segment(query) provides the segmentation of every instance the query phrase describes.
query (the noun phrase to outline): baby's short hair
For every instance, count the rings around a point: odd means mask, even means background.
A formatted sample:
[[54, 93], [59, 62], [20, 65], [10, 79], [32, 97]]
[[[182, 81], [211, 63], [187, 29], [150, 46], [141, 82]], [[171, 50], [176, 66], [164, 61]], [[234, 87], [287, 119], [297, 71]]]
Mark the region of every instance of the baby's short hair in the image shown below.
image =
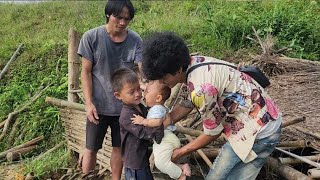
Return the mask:
[[125, 83], [132, 84], [139, 82], [137, 74], [132, 70], [127, 68], [120, 68], [115, 71], [114, 72], [111, 77], [111, 82], [112, 88], [114, 92], [118, 92], [121, 91]]

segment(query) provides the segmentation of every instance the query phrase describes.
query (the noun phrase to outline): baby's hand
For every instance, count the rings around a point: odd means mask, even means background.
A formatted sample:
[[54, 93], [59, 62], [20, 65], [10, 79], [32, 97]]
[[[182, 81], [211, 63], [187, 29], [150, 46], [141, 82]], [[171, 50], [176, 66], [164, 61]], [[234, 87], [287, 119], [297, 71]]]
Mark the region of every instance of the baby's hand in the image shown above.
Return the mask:
[[133, 124], [139, 125], [143, 125], [144, 118], [143, 117], [139, 115], [134, 114], [132, 115], [135, 117], [131, 118]]

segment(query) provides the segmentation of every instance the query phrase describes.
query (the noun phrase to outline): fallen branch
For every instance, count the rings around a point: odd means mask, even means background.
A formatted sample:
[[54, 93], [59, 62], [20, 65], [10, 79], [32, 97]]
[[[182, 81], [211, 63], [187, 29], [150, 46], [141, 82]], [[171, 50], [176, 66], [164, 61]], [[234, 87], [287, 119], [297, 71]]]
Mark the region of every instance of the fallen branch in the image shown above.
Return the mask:
[[[220, 151], [219, 149], [215, 148], [204, 148], [202, 149], [201, 149], [205, 155], [209, 158], [216, 158], [218, 155]], [[198, 153], [194, 152], [194, 155], [197, 159], [202, 158]]]
[[5, 120], [6, 122], [4, 126], [3, 130], [0, 136], [0, 142], [3, 139], [7, 132], [9, 128], [9, 127], [13, 120], [16, 115], [24, 111], [25, 110], [40, 97], [41, 97], [42, 93], [46, 91], [45, 90], [51, 85], [49, 85], [37, 93], [27, 102], [19, 109], [17, 109], [13, 112], [9, 113], [8, 118]]
[[40, 136], [36, 138], [29, 141], [25, 143], [14, 147], [10, 149], [0, 153], [0, 158], [2, 158], [6, 156], [7, 154], [8, 153], [12, 151], [16, 150], [30, 146], [34, 145], [35, 144], [44, 139], [44, 136]]
[[295, 127], [296, 129], [304, 133], [314, 137], [318, 139], [320, 139], [320, 133], [312, 131], [312, 130], [306, 128], [300, 127]]
[[297, 118], [293, 120], [285, 122], [282, 124], [282, 128], [284, 128], [291, 125], [298, 123], [303, 122], [306, 120], [306, 117], [299, 117], [301, 118]]
[[36, 157], [34, 160], [38, 160], [49, 154], [59, 148], [65, 144], [66, 144], [66, 140], [65, 140], [61, 142], [55, 146], [44, 153]]
[[31, 146], [30, 146], [19, 149], [8, 152], [6, 156], [7, 161], [10, 162], [20, 159], [21, 156], [30, 152], [36, 148], [37, 146], [38, 145], [33, 145]]
[[16, 58], [20, 53], [19, 53], [23, 46], [23, 44], [20, 44], [17, 49], [14, 53], [10, 59], [7, 63], [5, 67], [4, 67], [2, 71], [0, 71], [0, 80], [2, 79], [4, 75], [7, 71], [9, 67], [9, 66]]
[[276, 147], [275, 149], [281, 152], [293, 157], [298, 159], [306, 163], [315, 167], [320, 168], [320, 164], [312, 161], [308, 159], [297, 155], [287, 151], [281, 149]]
[[268, 157], [267, 160], [268, 167], [270, 167], [272, 171], [276, 172], [278, 174], [283, 177], [287, 179], [294, 180], [312, 180], [311, 178], [297, 170], [293, 168], [286, 165], [281, 164], [278, 159], [272, 158], [273, 157]]

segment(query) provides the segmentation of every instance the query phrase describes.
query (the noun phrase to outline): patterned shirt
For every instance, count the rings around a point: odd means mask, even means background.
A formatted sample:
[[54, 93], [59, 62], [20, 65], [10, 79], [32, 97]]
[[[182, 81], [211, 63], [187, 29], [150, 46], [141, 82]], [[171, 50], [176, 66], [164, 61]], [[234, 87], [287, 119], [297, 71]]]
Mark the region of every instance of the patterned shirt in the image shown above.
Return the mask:
[[[217, 135], [222, 132], [224, 133], [235, 152], [243, 162], [249, 162], [254, 159], [257, 155], [251, 150], [257, 135], [260, 131], [262, 127], [266, 125], [270, 122], [277, 122], [278, 128], [281, 124], [280, 119], [280, 112], [275, 104], [261, 86], [251, 77], [229, 66], [214, 64], [197, 67], [187, 76], [187, 85], [191, 95], [190, 98], [194, 105], [199, 109], [203, 123], [203, 127], [205, 135]], [[192, 56], [189, 68], [197, 64], [205, 62], [215, 62], [234, 65], [230, 63], [210, 57], [198, 56]]]

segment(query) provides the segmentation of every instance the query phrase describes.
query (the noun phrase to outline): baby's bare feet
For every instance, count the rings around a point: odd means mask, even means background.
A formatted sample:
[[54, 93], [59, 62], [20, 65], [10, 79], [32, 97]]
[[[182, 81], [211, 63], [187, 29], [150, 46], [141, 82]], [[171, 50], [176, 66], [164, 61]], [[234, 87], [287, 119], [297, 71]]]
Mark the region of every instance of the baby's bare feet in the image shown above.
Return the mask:
[[190, 164], [185, 163], [187, 164], [183, 164], [180, 166], [182, 170], [183, 174], [185, 174], [187, 176], [191, 176], [191, 169], [189, 165]]

